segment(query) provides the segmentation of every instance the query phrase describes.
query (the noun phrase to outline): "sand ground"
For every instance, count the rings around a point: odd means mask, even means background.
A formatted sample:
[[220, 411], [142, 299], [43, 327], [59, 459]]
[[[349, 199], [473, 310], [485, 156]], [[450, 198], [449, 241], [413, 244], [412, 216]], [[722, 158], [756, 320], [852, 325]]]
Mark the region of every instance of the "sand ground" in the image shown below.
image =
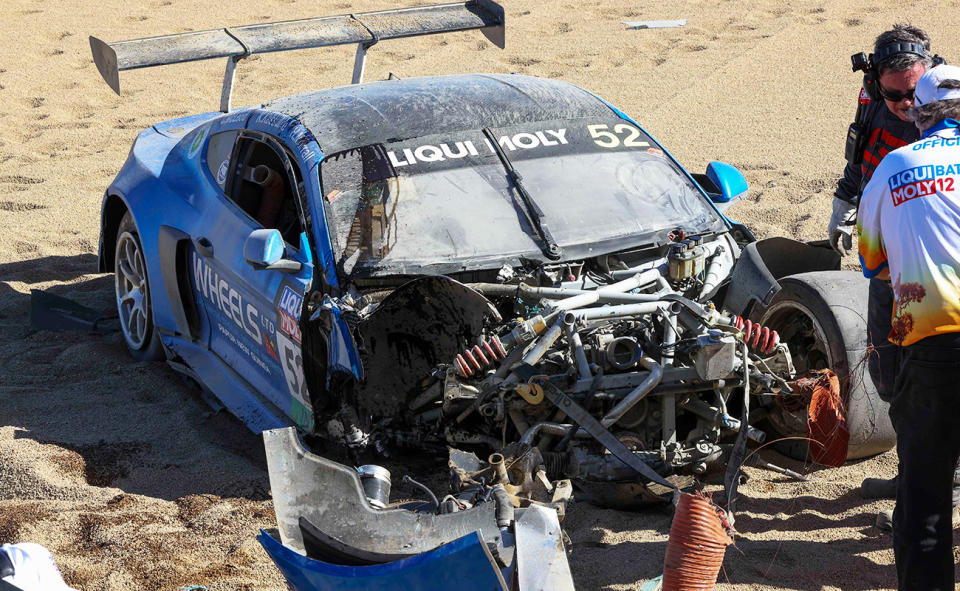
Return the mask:
[[[69, 583], [85, 591], [174, 589], [203, 584], [211, 590], [285, 589], [282, 579], [253, 537], [274, 522], [260, 441], [227, 415], [211, 413], [199, 396], [163, 364], [134, 364], [117, 338], [29, 330], [29, 290], [51, 290], [105, 311], [112, 307], [112, 277], [95, 274], [100, 201], [139, 130], [161, 120], [217, 108], [223, 63], [215, 61], [123, 73], [121, 97], [115, 96], [101, 80], [90, 58], [89, 34], [110, 41], [184, 31], [396, 7], [386, 0], [266, 0], [228, 3], [209, 0], [4, 0], [0, 5], [4, 33], [0, 57], [0, 542], [33, 541], [51, 548]], [[595, 91], [637, 119], [693, 172], [717, 158], [740, 167], [751, 185], [750, 197], [731, 212], [762, 236], [785, 235], [804, 240], [824, 238], [832, 190], [843, 165], [842, 144], [859, 88], [858, 76], [850, 72], [848, 55], [869, 47], [875, 34], [900, 20], [926, 27], [941, 55], [960, 61], [952, 33], [960, 23], [959, 2], [855, 2], [848, 0], [638, 2], [634, 0], [507, 1], [507, 50], [494, 49], [477, 32], [382, 43], [369, 52], [367, 79], [461, 72], [516, 72], [565, 79]], [[891, 502], [861, 502], [855, 488], [865, 475], [892, 476], [897, 459], [891, 452], [838, 469], [810, 471], [814, 480], [804, 484], [752, 468], [742, 494], [738, 547], [728, 550], [719, 590], [891, 589], [895, 579], [890, 539], [872, 528], [874, 513]], [[632, 514], [575, 505], [566, 523], [574, 547], [570, 558], [579, 589], [632, 589], [661, 570], [670, 517], [656, 513]], [[349, 82], [353, 49], [339, 48], [257, 56], [240, 64], [234, 105]], [[684, 28], [626, 31], [620, 20], [689, 19]], [[811, 468], [777, 459], [799, 470]]]

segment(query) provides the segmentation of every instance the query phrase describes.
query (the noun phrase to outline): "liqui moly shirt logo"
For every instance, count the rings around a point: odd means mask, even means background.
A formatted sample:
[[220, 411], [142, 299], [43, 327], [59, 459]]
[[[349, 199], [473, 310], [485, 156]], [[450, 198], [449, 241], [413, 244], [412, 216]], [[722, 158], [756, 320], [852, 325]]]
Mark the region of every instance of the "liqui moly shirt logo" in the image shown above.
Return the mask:
[[894, 206], [898, 206], [910, 200], [940, 192], [953, 191], [954, 181], [953, 177], [942, 175], [947, 167], [940, 165], [924, 165], [903, 170], [889, 177], [888, 182]]

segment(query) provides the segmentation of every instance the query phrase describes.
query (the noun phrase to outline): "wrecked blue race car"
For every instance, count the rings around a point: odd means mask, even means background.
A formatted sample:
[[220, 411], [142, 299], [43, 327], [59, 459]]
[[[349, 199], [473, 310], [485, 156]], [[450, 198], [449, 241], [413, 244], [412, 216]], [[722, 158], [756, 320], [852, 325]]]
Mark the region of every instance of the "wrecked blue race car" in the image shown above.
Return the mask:
[[[125, 344], [137, 360], [163, 360], [201, 385], [255, 433], [289, 427], [350, 450], [356, 464], [394, 448], [451, 453], [452, 494], [428, 510], [456, 512], [490, 500], [490, 486], [502, 486], [517, 507], [546, 506], [561, 510], [573, 480], [584, 497], [621, 507], [659, 499], [665, 489], [742, 458], [745, 441], [806, 434], [806, 411], [793, 381], [809, 370], [830, 368], [840, 375], [850, 435], [848, 458], [879, 454], [895, 443], [885, 410], [868, 375], [850, 375], [865, 353], [866, 286], [856, 273], [842, 271], [833, 252], [780, 237], [761, 241], [722, 212], [748, 191], [744, 177], [731, 165], [713, 161], [703, 174], [690, 174], [635, 121], [591, 92], [565, 82], [508, 74], [457, 75], [361, 82], [367, 49], [376, 43], [409, 36], [477, 29], [503, 48], [503, 9], [490, 0], [257, 25], [109, 43], [91, 37], [93, 56], [104, 79], [119, 92], [119, 71], [202, 59], [227, 58], [220, 111], [160, 122], [139, 134], [122, 169], [103, 197], [99, 269], [115, 273], [117, 305]], [[357, 43], [353, 84], [232, 109], [234, 71], [249, 54]], [[780, 445], [785, 454], [804, 459], [807, 443], [790, 440]], [[359, 552], [396, 557], [410, 554], [380, 547]], [[337, 540], [338, 555], [365, 542]]]

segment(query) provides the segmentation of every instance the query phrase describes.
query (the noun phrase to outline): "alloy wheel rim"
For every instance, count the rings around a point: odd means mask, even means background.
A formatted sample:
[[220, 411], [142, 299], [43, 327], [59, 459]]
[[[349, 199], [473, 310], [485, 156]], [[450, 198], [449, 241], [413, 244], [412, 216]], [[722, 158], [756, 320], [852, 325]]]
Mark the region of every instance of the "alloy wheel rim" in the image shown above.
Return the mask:
[[122, 332], [127, 343], [135, 351], [143, 347], [147, 339], [150, 317], [148, 289], [144, 262], [141, 250], [134, 236], [130, 232], [125, 232], [118, 238], [115, 262], [115, 273], [117, 305]]

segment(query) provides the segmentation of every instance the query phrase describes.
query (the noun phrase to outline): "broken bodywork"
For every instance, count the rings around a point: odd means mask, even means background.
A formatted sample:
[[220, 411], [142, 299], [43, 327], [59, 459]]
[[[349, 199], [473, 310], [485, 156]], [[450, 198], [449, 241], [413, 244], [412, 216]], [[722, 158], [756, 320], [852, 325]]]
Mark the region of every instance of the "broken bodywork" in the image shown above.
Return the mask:
[[[447, 277], [426, 277], [409, 281], [390, 292], [356, 293], [353, 307], [367, 380], [343, 387], [339, 406], [316, 425], [318, 434], [358, 453], [405, 448], [443, 451], [446, 446], [482, 450], [483, 463], [452, 456], [462, 484], [499, 483], [509, 488], [519, 503], [563, 504], [566, 479], [575, 479], [589, 496], [622, 506], [650, 500], [729, 458], [733, 436], [763, 442], [767, 434], [754, 426], [765, 406], [792, 392], [788, 382], [795, 377], [789, 350], [775, 332], [723, 310], [714, 300], [741, 296], [721, 287], [735, 271], [741, 248], [727, 233], [710, 238], [674, 236], [663, 249], [617, 253], [600, 269], [596, 260], [542, 267], [502, 281], [462, 283]], [[762, 287], [746, 295], [746, 303], [770, 299], [777, 285], [770, 276], [753, 280]], [[501, 279], [524, 271], [501, 269]], [[751, 397], [762, 411], [749, 413]]]
[[375, 506], [356, 470], [308, 452], [298, 441], [296, 430], [288, 428], [263, 433], [279, 530], [261, 533], [258, 539], [294, 589], [301, 591], [332, 589], [372, 590], [384, 588], [434, 590], [447, 589], [533, 591], [537, 590], [570, 591], [574, 590], [556, 512], [536, 505], [515, 511], [503, 487], [478, 485], [433, 505]]

